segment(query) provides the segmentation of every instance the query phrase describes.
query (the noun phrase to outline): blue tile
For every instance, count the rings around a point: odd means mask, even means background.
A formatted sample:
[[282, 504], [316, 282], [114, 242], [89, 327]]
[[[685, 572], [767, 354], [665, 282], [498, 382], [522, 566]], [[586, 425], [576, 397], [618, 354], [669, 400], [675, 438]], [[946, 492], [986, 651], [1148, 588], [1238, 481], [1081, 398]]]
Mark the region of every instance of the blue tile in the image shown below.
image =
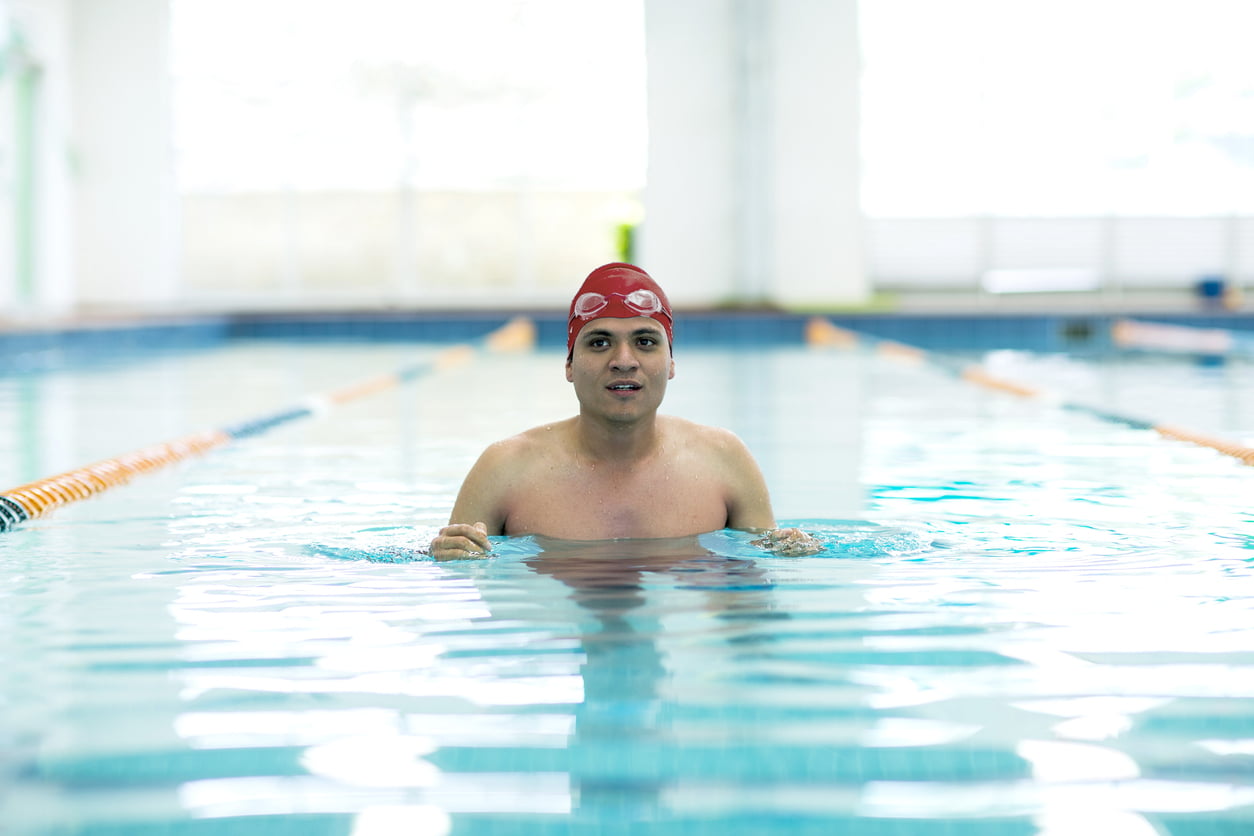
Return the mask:
[[[327, 340], [456, 342], [478, 339], [517, 315], [528, 315], [536, 325], [539, 346], [548, 349], [563, 349], [567, 338], [564, 311], [534, 312], [425, 312], [257, 314], [187, 318], [173, 321], [75, 329], [62, 328], [0, 332], [0, 374], [143, 360], [165, 352], [203, 350], [235, 338], [317, 341]], [[1040, 315], [879, 313], [875, 314], [833, 314], [825, 317], [834, 324], [876, 338], [893, 340], [931, 351], [982, 351], [1010, 348], [1047, 352], [1095, 353], [1110, 350], [1109, 333], [1115, 314], [1048, 314]], [[808, 315], [767, 312], [680, 312], [675, 327], [676, 344], [688, 346], [801, 345]], [[1216, 327], [1254, 334], [1254, 314], [1241, 312], [1189, 312], [1167, 315], [1151, 314], [1134, 318], [1197, 327]]]

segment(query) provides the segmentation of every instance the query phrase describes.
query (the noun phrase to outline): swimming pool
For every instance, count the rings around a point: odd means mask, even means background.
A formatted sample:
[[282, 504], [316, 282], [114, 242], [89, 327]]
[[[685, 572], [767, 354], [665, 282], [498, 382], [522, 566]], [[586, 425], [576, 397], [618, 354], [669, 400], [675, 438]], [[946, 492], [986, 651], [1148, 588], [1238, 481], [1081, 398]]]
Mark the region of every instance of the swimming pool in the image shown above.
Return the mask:
[[[1237, 834], [1254, 830], [1254, 471], [1227, 456], [1052, 404], [979, 388], [928, 365], [904, 365], [868, 352], [817, 351], [775, 342], [746, 349], [681, 344], [665, 411], [733, 428], [759, 456], [780, 518], [801, 523], [828, 541], [826, 552], [806, 559], [766, 556], [733, 531], [687, 540], [576, 544], [501, 539], [493, 560], [431, 564], [417, 550], [445, 520], [461, 477], [486, 442], [573, 410], [559, 348], [479, 359], [164, 469], [0, 535], [0, 775], [5, 828], [16, 834], [766, 833], [943, 834]], [[435, 343], [232, 340], [214, 348], [62, 366], [0, 379], [8, 442], [0, 450], [16, 483], [200, 429], [225, 425], [438, 353]], [[1114, 412], [1136, 411], [1247, 439], [1254, 423], [1248, 361], [1218, 366], [1144, 355], [1092, 358], [1005, 351], [983, 357], [992, 368], [1077, 394]]]

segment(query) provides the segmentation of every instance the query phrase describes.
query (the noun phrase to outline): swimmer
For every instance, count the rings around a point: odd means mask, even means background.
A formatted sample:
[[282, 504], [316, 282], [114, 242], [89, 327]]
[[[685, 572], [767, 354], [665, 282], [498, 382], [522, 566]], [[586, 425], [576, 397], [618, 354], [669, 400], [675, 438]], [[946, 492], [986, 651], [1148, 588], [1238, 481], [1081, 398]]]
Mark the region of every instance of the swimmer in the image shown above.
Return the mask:
[[729, 431], [658, 413], [669, 381], [675, 376], [672, 311], [663, 290], [643, 269], [617, 262], [592, 270], [574, 297], [568, 314], [568, 356], [564, 370], [580, 405], [577, 416], [531, 429], [487, 447], [463, 482], [448, 524], [431, 542], [430, 553], [437, 559], [458, 559], [490, 552], [489, 535], [536, 535], [567, 540], [596, 540], [685, 537], [727, 528], [764, 534], [755, 544], [781, 555], [815, 554], [822, 549], [821, 541], [798, 529], [777, 529], [765, 480], [754, 458], [740, 439]]

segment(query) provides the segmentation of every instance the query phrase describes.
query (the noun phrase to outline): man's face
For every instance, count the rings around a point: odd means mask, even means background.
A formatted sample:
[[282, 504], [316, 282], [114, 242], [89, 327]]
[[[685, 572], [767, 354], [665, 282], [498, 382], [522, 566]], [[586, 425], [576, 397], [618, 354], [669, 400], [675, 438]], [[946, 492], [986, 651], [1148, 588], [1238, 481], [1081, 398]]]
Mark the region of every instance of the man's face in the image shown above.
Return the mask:
[[630, 421], [655, 412], [662, 402], [668, 380], [674, 376], [674, 364], [665, 332], [661, 324], [647, 316], [629, 319], [603, 318], [592, 320], [582, 328], [575, 341], [572, 356], [566, 367], [567, 380], [573, 383], [583, 411], [603, 415], [611, 419]]

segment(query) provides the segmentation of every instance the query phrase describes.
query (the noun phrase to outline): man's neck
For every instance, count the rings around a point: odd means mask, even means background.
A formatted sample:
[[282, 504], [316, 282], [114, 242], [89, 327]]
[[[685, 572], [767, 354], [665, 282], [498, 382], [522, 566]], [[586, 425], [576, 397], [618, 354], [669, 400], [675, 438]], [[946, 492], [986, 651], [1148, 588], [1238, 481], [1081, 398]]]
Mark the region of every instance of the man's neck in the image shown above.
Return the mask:
[[645, 458], [655, 451], [660, 441], [656, 415], [634, 422], [613, 422], [594, 419], [582, 414], [577, 417], [575, 426], [578, 448], [581, 455], [592, 462], [612, 464], [632, 464]]

